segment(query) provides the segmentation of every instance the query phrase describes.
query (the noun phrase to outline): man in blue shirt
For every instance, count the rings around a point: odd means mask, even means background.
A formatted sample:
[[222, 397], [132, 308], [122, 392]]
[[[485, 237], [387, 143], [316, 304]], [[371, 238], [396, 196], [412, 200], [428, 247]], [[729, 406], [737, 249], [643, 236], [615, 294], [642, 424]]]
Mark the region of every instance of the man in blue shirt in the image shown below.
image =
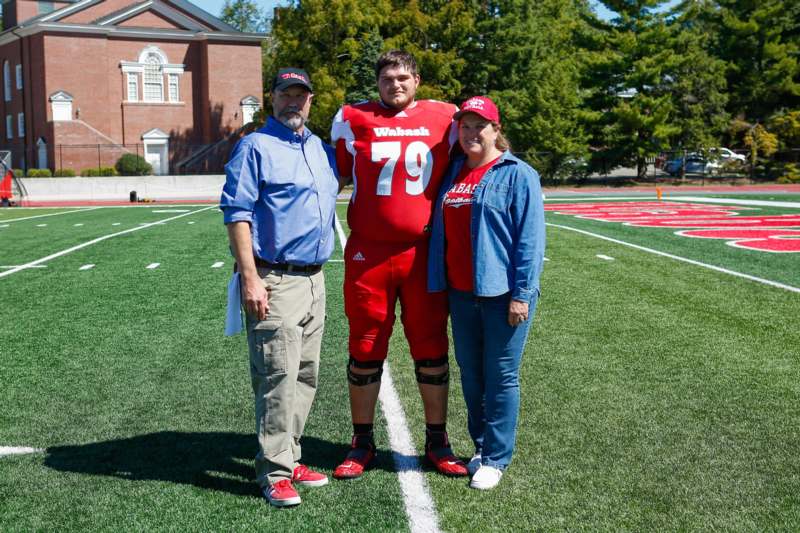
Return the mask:
[[300, 439], [316, 390], [325, 311], [325, 284], [321, 265], [330, 258], [334, 244], [334, 213], [338, 184], [333, 150], [305, 127], [313, 96], [310, 78], [304, 70], [290, 68], [280, 70], [273, 81], [271, 94], [273, 112], [264, 127], [245, 137], [237, 144], [226, 167], [226, 179], [220, 203], [239, 274], [242, 303], [246, 312], [246, 325], [259, 447], [255, 462], [257, 480], [266, 499], [274, 506], [298, 505], [301, 500], [293, 485], [321, 486], [329, 482], [326, 476], [311, 470], [301, 463]]

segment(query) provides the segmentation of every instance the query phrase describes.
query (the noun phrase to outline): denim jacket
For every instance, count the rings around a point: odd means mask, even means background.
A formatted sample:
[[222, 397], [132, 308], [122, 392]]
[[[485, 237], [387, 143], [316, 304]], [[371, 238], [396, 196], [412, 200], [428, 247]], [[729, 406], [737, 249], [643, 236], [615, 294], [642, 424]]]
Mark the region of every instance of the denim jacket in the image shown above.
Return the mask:
[[[510, 292], [513, 299], [529, 303], [539, 292], [539, 280], [543, 265], [545, 241], [544, 207], [538, 173], [527, 164], [506, 151], [486, 173], [474, 191], [470, 225], [474, 279], [473, 291], [476, 296], [489, 297], [501, 295]], [[443, 200], [466, 160], [465, 155], [452, 160], [446, 172], [435, 206], [428, 261], [428, 289], [430, 293], [447, 289]]]

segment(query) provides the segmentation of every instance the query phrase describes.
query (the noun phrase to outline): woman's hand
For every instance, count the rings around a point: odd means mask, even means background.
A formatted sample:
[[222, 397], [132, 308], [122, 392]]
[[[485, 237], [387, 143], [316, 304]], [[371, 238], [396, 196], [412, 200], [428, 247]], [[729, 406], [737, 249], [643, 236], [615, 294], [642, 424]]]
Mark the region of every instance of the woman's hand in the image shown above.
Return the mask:
[[509, 326], [516, 327], [521, 323], [528, 319], [529, 306], [528, 303], [515, 300], [512, 299], [509, 305], [508, 320]]

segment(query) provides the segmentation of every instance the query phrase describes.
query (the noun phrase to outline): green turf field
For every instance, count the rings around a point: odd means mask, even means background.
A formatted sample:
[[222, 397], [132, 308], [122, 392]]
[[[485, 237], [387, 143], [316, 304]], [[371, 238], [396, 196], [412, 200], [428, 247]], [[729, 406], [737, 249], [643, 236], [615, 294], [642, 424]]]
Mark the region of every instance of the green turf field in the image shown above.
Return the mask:
[[[0, 446], [38, 447], [42, 452], [0, 457], [0, 531], [170, 530], [181, 531], [408, 531], [410, 527], [383, 417], [376, 421], [379, 463], [361, 480], [301, 490], [303, 505], [291, 510], [272, 509], [257, 495], [251, 461], [256, 449], [245, 339], [222, 337], [226, 284], [232, 267], [220, 213], [209, 206], [0, 211]], [[522, 369], [522, 411], [515, 459], [498, 488], [490, 494], [471, 490], [463, 479], [449, 479], [423, 470], [441, 531], [627, 530], [800, 530], [800, 363], [800, 295], [550, 225], [542, 295]], [[320, 390], [304, 436], [305, 462], [329, 474], [348, 448], [350, 431], [345, 375], [347, 328], [341, 296], [343, 264], [335, 260], [327, 265], [328, 315], [323, 351]], [[766, 254], [731, 248], [722, 241], [677, 237], [671, 229], [638, 228], [548, 213], [548, 223], [569, 226], [797, 287], [800, 283], [800, 254]], [[422, 411], [404, 339], [396, 334], [391, 345], [392, 374], [417, 452], [422, 453]], [[455, 364], [448, 425], [456, 453], [468, 458], [471, 452]], [[74, 248], [71, 252], [22, 270], [11, 268]], [[3, 223], [17, 218], [64, 212], [60, 215]]]

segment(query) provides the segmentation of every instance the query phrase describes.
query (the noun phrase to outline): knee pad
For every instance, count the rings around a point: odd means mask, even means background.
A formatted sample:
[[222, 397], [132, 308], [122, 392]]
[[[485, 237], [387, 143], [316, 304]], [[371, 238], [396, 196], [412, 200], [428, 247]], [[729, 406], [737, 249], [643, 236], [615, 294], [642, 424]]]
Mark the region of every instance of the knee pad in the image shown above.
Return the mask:
[[[417, 382], [421, 384], [436, 385], [443, 386], [449, 384], [449, 365], [447, 356], [444, 356], [438, 359], [415, 361], [415, 371]], [[448, 366], [441, 374], [426, 374], [421, 372], [420, 369], [423, 368], [439, 367], [440, 366]]]
[[[351, 357], [350, 358], [347, 365], [347, 377], [350, 384], [357, 386], [365, 386], [380, 381], [383, 373], [383, 361], [372, 361], [360, 362]], [[351, 368], [354, 367], [364, 369], [374, 369], [374, 372], [369, 374], [354, 373]]]

